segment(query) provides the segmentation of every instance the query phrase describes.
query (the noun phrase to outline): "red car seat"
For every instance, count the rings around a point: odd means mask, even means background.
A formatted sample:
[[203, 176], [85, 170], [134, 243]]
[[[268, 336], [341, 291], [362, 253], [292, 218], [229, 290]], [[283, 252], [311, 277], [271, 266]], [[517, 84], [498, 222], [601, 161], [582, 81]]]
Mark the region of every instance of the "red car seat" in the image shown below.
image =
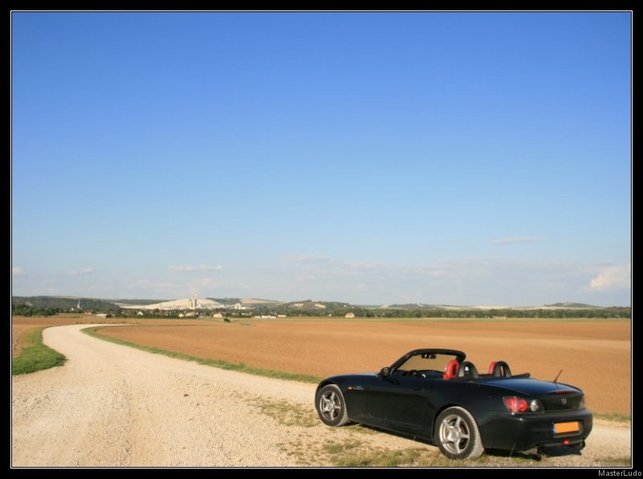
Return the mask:
[[457, 360], [453, 359], [447, 364], [443, 377], [446, 381], [454, 377], [456, 377], [460, 366]]
[[497, 377], [511, 377], [512, 374], [509, 365], [504, 361], [492, 361], [489, 366], [488, 374]]

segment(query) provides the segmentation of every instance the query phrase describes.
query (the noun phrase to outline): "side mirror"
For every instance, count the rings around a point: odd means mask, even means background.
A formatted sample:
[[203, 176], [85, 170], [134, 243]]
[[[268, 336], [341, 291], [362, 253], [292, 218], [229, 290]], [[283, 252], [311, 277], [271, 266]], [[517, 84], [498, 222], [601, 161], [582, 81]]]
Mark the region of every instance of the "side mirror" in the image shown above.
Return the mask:
[[387, 378], [390, 374], [390, 368], [388, 367], [384, 367], [380, 370], [379, 375], [379, 376]]

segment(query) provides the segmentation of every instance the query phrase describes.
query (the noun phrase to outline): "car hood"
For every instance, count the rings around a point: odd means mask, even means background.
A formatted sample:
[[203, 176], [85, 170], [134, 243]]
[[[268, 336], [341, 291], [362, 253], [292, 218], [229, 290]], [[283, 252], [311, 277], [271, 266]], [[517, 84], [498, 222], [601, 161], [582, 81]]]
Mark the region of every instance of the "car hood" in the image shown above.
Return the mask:
[[533, 397], [548, 394], [564, 394], [577, 393], [582, 392], [577, 388], [566, 384], [549, 381], [545, 381], [529, 378], [499, 378], [490, 380], [484, 382], [484, 384], [506, 389], [519, 394]]

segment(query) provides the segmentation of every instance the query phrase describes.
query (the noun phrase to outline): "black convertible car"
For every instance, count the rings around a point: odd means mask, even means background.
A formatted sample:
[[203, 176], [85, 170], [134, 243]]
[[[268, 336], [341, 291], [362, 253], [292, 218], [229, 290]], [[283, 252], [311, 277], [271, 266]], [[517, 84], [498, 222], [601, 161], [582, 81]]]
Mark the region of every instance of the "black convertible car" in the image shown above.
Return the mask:
[[592, 428], [592, 413], [585, 408], [584, 394], [580, 389], [561, 383], [531, 379], [529, 373], [512, 375], [509, 365], [503, 361], [492, 362], [486, 374], [479, 373], [473, 363], [465, 361], [466, 355], [462, 351], [443, 349], [418, 349], [407, 353], [389, 367], [383, 367], [379, 373], [340, 375], [325, 379], [316, 388], [315, 403], [320, 419], [329, 426], [342, 426], [350, 421], [411, 436], [438, 446], [448, 458], [459, 459], [479, 457], [486, 449], [508, 450], [514, 452], [553, 446], [576, 446], [581, 450]]

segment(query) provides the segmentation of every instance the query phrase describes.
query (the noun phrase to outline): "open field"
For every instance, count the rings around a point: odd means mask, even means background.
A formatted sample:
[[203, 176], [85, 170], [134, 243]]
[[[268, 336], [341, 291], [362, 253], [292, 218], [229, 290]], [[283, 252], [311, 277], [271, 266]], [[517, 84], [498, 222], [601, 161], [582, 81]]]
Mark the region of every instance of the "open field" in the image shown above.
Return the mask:
[[69, 358], [64, 366], [13, 377], [11, 391], [11, 466], [16, 467], [152, 467], [329, 466], [525, 467], [627, 467], [632, 465], [631, 449], [632, 441], [630, 425], [597, 419], [582, 455], [568, 449], [552, 451], [541, 459], [531, 454], [501, 454], [491, 451], [476, 460], [454, 461], [446, 459], [437, 448], [406, 438], [355, 425], [338, 428], [326, 427], [317, 417], [313, 403], [315, 384], [257, 376], [205, 366], [99, 340], [81, 332], [82, 324], [44, 329], [44, 343]]
[[630, 416], [631, 369], [630, 364], [630, 324], [628, 320], [526, 320], [504, 321], [458, 320], [396, 320], [288, 319], [265, 321], [257, 320], [226, 323], [212, 320], [176, 321], [140, 321], [133, 327], [104, 328], [99, 331], [105, 336], [203, 358], [218, 359], [260, 368], [312, 375], [321, 377], [348, 372], [375, 371], [391, 363], [408, 350], [423, 347], [443, 347], [463, 350], [482, 372], [492, 360], [506, 360], [515, 373], [530, 372], [532, 377], [553, 380], [561, 369], [560, 381], [579, 386], [586, 392], [589, 408], [598, 413]]
[[[553, 379], [563, 369], [559, 380], [581, 387], [586, 392], [589, 408], [598, 413], [630, 416], [631, 373], [630, 362], [630, 322], [626, 320], [361, 320], [306, 318], [288, 320], [246, 320], [227, 323], [220, 320], [132, 320], [120, 321], [134, 327], [100, 329], [103, 335], [135, 343], [208, 359], [217, 359], [253, 367], [322, 377], [346, 372], [375, 371], [392, 362], [408, 350], [421, 347], [440, 347], [462, 349], [482, 372], [492, 360], [502, 359], [508, 362], [515, 373], [529, 371], [534, 378]], [[15, 358], [25, 331], [38, 326], [89, 323], [96, 323], [96, 317], [73, 315], [69, 317], [41, 318], [13, 318], [12, 350]]]

